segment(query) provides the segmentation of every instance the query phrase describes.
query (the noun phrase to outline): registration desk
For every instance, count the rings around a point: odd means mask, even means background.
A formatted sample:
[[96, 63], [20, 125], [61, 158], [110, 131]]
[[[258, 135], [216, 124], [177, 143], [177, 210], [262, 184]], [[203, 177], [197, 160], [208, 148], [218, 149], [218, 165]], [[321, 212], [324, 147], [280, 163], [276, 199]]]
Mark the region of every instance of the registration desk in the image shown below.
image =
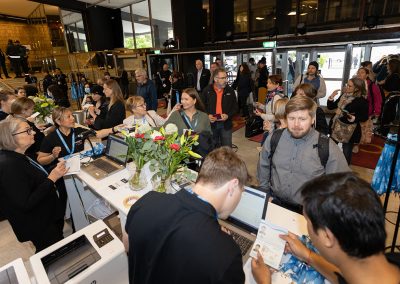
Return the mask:
[[133, 172], [132, 170], [128, 170], [129, 167], [100, 180], [97, 180], [82, 170], [77, 174], [64, 177], [67, 190], [70, 209], [75, 227], [77, 231], [89, 225], [90, 223], [86, 213], [95, 202], [99, 198], [104, 200], [110, 204], [114, 209], [118, 211], [122, 229], [124, 230], [127, 215], [132, 204], [140, 197], [152, 190], [152, 185], [150, 181], [151, 174], [148, 167], [144, 167], [142, 172], [148, 179], [147, 187], [145, 189], [138, 191], [132, 191], [127, 183]]

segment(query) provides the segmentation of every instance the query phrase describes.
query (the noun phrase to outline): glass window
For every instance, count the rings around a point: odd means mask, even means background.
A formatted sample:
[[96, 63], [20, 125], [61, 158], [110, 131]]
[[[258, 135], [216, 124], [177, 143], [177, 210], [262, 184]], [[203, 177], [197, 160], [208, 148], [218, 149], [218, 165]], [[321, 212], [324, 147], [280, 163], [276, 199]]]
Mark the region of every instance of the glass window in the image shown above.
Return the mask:
[[362, 62], [366, 59], [364, 59], [365, 53], [365, 47], [354, 47], [352, 56], [353, 55], [350, 73], [350, 77], [355, 76], [360, 66], [361, 62]]
[[69, 50], [71, 52], [83, 51], [87, 51], [87, 45], [84, 26], [81, 13], [77, 13], [65, 10], [61, 10], [61, 14], [63, 23], [65, 27], [66, 36], [68, 44]]
[[265, 31], [269, 28], [275, 27], [276, 13], [276, 0], [251, 0], [250, 16], [251, 28], [250, 32], [254, 32]]
[[248, 1], [246, 0], [235, 0], [234, 3], [234, 33], [247, 33], [248, 25], [247, 13], [247, 9], [248, 5], [247, 6]]
[[[156, 48], [161, 48], [164, 42], [170, 38], [174, 38], [173, 33], [172, 21], [171, 2], [170, 0], [151, 0], [151, 7], [152, 19], [154, 42]], [[135, 30], [136, 32], [136, 27]]]
[[399, 54], [400, 52], [400, 44], [392, 44], [388, 45], [374, 46], [372, 48], [370, 60], [373, 64], [381, 60], [383, 56], [386, 56], [390, 54]]

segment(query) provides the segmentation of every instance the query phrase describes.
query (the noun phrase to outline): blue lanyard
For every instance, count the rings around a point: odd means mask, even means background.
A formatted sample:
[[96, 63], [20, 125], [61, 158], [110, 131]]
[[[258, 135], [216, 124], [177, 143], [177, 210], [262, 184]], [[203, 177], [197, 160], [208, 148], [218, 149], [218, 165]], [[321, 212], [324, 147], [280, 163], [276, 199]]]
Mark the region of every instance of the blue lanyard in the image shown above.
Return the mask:
[[191, 130], [195, 130], [195, 129], [197, 126], [198, 121], [196, 118], [195, 123], [193, 127], [189, 119], [185, 113], [186, 112], [183, 112], [184, 116], [185, 119], [189, 126], [190, 126]]
[[[142, 125], [146, 124], [147, 121], [144, 116], [142, 119]], [[136, 125], [136, 118], [134, 118], [134, 122], [133, 125]]]
[[70, 150], [66, 142], [61, 134], [61, 133], [58, 128], [56, 131], [58, 135], [58, 136], [63, 144], [68, 154], [68, 155], [63, 158], [67, 159], [74, 153], [75, 149], [75, 134], [74, 129], [71, 129], [72, 133], [72, 150]]
[[48, 173], [44, 167], [32, 159], [30, 157], [26, 156], [28, 159], [31, 165], [32, 165], [41, 171], [46, 174], [47, 177], [48, 175]]
[[[207, 200], [197, 194], [198, 193], [192, 192], [194, 191], [190, 188], [191, 189], [187, 189], [187, 193], [188, 192], [196, 197], [205, 203], [209, 205], [214, 208]], [[218, 220], [218, 215], [217, 212], [215, 215], [215, 219]]]
[[176, 103], [180, 103], [179, 91], [177, 89], [176, 94]]

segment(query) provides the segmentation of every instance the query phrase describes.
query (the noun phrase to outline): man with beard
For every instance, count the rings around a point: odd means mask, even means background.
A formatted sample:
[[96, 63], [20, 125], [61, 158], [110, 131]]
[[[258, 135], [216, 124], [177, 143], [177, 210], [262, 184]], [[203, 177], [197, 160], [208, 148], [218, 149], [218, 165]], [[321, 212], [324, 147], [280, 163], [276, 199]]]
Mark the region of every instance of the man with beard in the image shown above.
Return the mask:
[[327, 142], [327, 158], [324, 166], [320, 154], [321, 141], [319, 132], [314, 129], [313, 125], [315, 121], [317, 105], [312, 99], [302, 96], [297, 96], [289, 100], [285, 108], [285, 112], [287, 123], [287, 129], [283, 130], [275, 149], [271, 151], [271, 141], [274, 134], [270, 135], [264, 144], [260, 157], [258, 168], [258, 178], [260, 183], [260, 187], [270, 193], [274, 203], [278, 204], [294, 211], [301, 212], [302, 208], [301, 206], [302, 202], [300, 194], [298, 190], [305, 182], [316, 177], [326, 174], [351, 171], [347, 164], [343, 154], [335, 143], [330, 138]]
[[325, 80], [318, 74], [319, 64], [315, 61], [311, 61], [313, 62], [310, 62], [307, 68], [307, 72], [304, 76], [303, 74], [299, 75], [293, 85], [293, 89], [294, 89], [299, 85], [304, 83], [308, 83], [314, 86], [314, 87], [317, 91], [316, 101], [318, 102], [319, 99], [325, 97], [326, 95], [326, 87]]
[[232, 147], [232, 117], [238, 112], [238, 106], [236, 96], [234, 91], [227, 83], [227, 74], [224, 68], [218, 68], [213, 72], [214, 80], [214, 84], [209, 85], [202, 91], [202, 100], [205, 106], [206, 113], [208, 114], [213, 134], [214, 143], [216, 147], [227, 146]]

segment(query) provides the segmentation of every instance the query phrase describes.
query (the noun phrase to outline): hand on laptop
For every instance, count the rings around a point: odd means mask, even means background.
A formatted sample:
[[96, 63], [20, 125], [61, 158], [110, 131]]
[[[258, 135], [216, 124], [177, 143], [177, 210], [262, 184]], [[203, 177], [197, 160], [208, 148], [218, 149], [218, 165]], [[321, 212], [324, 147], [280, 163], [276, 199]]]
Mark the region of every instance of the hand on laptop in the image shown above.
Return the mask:
[[230, 229], [229, 231], [226, 227], [222, 226], [221, 225], [221, 230], [226, 233], [226, 234], [231, 235]]
[[252, 273], [255, 280], [257, 284], [270, 284], [271, 282], [271, 273], [270, 269], [265, 263], [259, 251], [257, 254], [257, 259], [253, 258], [251, 262]]

